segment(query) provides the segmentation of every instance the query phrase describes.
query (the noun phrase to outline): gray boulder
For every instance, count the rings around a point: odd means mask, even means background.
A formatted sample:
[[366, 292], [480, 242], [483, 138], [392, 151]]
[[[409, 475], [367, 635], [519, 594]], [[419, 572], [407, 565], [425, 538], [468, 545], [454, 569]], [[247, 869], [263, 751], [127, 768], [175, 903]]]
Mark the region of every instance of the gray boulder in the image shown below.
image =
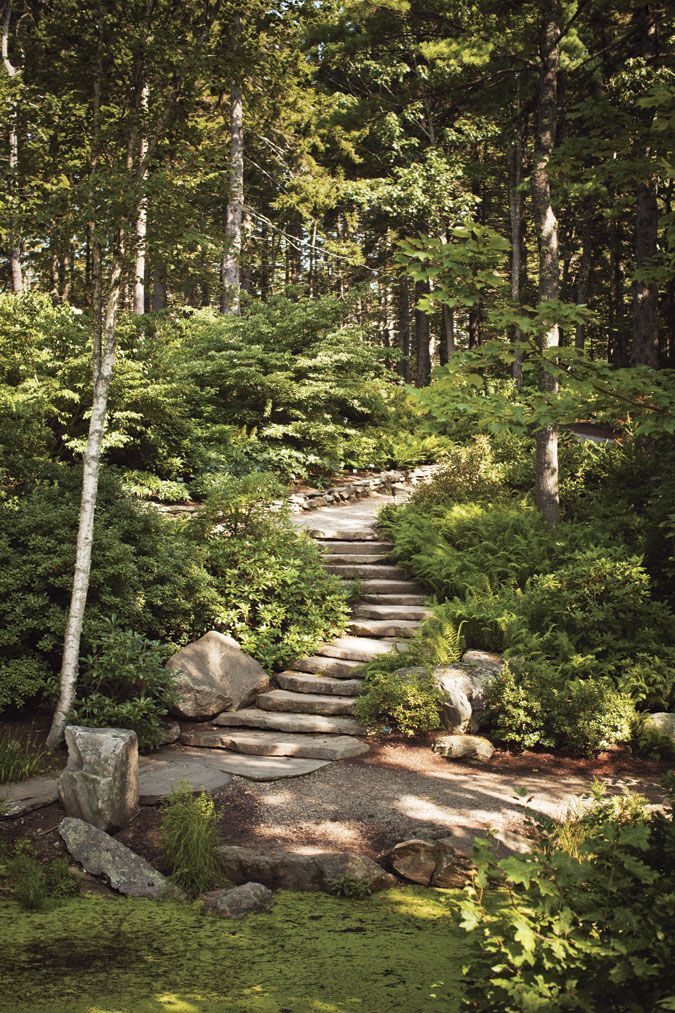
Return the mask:
[[77, 818], [67, 817], [59, 824], [59, 832], [70, 855], [91, 875], [104, 877], [113, 889], [127, 896], [157, 898], [168, 896], [181, 897], [180, 892], [144, 859], [103, 831]]
[[212, 891], [202, 896], [204, 911], [217, 916], [234, 918], [244, 916], [248, 914], [266, 912], [270, 909], [273, 898], [273, 892], [260, 883], [250, 882], [236, 887]]
[[449, 759], [472, 759], [482, 761], [488, 761], [495, 752], [494, 746], [485, 737], [470, 735], [452, 734], [437, 739], [433, 746], [433, 750], [440, 755]]
[[125, 827], [139, 811], [138, 746], [135, 731], [111, 728], [94, 728], [71, 725], [66, 727], [65, 738], [68, 751], [67, 767], [58, 780], [59, 794], [67, 815], [81, 819], [104, 831], [116, 831]]
[[644, 722], [644, 731], [669, 737], [675, 743], [675, 713], [663, 712], [656, 712], [647, 716]]
[[438, 667], [433, 670], [432, 675], [436, 684], [443, 693], [444, 700], [441, 717], [443, 726], [448, 731], [459, 734], [477, 729], [477, 716], [484, 707], [485, 688], [490, 679], [499, 671], [503, 663], [500, 655], [479, 651], [467, 651], [463, 656], [461, 661], [453, 665]]
[[177, 716], [194, 720], [206, 720], [224, 711], [237, 710], [252, 702], [257, 694], [269, 688], [268, 676], [259, 664], [244, 652], [235, 640], [216, 631], [211, 631], [198, 640], [178, 651], [167, 663], [174, 673], [176, 692], [176, 702], [173, 708]]
[[241, 884], [255, 881], [268, 887], [304, 891], [331, 891], [332, 885], [345, 876], [358, 881], [372, 891], [396, 885], [396, 880], [376, 863], [367, 857], [343, 852], [322, 853], [306, 855], [275, 850], [259, 851], [245, 847], [226, 845], [216, 849], [222, 864], [224, 873], [232, 883]]

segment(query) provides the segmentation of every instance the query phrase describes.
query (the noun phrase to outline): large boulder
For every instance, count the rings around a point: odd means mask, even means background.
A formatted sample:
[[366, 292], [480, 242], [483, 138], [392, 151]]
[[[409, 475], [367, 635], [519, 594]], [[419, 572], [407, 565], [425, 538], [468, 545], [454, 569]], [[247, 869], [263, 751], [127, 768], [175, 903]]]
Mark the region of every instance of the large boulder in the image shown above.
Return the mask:
[[226, 876], [232, 883], [241, 884], [253, 881], [261, 883], [268, 887], [304, 891], [331, 891], [335, 883], [346, 878], [357, 881], [371, 892], [395, 885], [397, 880], [368, 857], [342, 852], [329, 852], [306, 855], [275, 850], [263, 851], [227, 844], [216, 849]]
[[71, 725], [66, 727], [65, 736], [68, 753], [67, 767], [59, 779], [58, 785], [60, 797], [67, 814], [80, 819], [102, 830], [115, 832], [126, 826], [139, 811], [138, 753], [137, 735], [131, 730], [111, 728], [94, 728]]
[[392, 868], [404, 879], [426, 886], [453, 887], [463, 885], [467, 875], [466, 862], [457, 852], [449, 839], [438, 839], [434, 840], [414, 838], [397, 844], [391, 851], [389, 859]]
[[242, 885], [213, 891], [202, 895], [203, 909], [207, 913], [222, 917], [240, 917], [253, 913], [261, 913], [266, 912], [270, 909], [273, 899], [273, 892], [260, 883], [251, 882]]
[[67, 817], [59, 824], [59, 832], [69, 853], [91, 875], [104, 877], [113, 889], [127, 896], [136, 897], [162, 898], [168, 896], [181, 897], [180, 892], [162, 875], [144, 859], [103, 831], [77, 818]]
[[644, 731], [668, 737], [675, 743], [675, 713], [663, 712], [656, 712], [647, 716], [644, 722]]
[[494, 746], [486, 738], [479, 736], [456, 734], [452, 734], [437, 739], [433, 746], [433, 750], [440, 755], [449, 759], [469, 759], [483, 761], [488, 761], [495, 751]]
[[198, 640], [180, 650], [166, 663], [173, 670], [176, 689], [176, 701], [173, 709], [177, 716], [193, 720], [207, 720], [224, 711], [240, 709], [253, 701], [257, 694], [269, 688], [269, 678], [258, 662], [243, 652], [237, 641], [216, 631], [211, 631]]
[[443, 694], [443, 701], [441, 717], [443, 727], [450, 732], [459, 734], [477, 729], [477, 716], [484, 707], [484, 698], [485, 688], [490, 679], [501, 669], [503, 662], [500, 655], [482, 651], [467, 651], [459, 663], [435, 668], [432, 673], [434, 681]]

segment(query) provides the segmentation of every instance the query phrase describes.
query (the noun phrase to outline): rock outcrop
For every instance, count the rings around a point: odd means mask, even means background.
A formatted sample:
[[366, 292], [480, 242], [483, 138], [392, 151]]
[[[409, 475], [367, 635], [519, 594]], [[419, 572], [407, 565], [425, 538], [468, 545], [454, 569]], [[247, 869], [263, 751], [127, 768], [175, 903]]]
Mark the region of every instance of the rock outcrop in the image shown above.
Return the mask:
[[135, 731], [112, 728], [94, 728], [71, 725], [66, 727], [65, 736], [68, 752], [67, 766], [58, 783], [60, 797], [67, 814], [80, 819], [104, 831], [117, 831], [128, 825], [139, 810], [138, 746]]
[[216, 631], [210, 631], [198, 640], [180, 650], [168, 661], [167, 666], [173, 671], [176, 689], [176, 700], [173, 710], [178, 717], [194, 720], [207, 720], [224, 711], [237, 710], [251, 703], [257, 695], [269, 688], [268, 676], [259, 664], [243, 651], [235, 640]]

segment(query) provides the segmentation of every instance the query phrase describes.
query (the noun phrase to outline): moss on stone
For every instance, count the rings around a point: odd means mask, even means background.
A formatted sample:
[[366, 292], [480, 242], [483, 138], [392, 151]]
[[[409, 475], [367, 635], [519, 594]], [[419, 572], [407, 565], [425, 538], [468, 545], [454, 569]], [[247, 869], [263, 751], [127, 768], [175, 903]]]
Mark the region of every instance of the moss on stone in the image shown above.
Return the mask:
[[272, 913], [231, 921], [205, 916], [197, 905], [88, 896], [63, 902], [43, 913], [26, 914], [14, 902], [0, 902], [0, 995], [12, 996], [12, 1009], [18, 1013], [38, 1011], [86, 1013], [207, 1013], [223, 1011], [340, 1013], [355, 1010], [372, 1013], [398, 1010], [413, 1013], [439, 1008], [446, 1012], [459, 1009], [463, 960], [467, 957], [466, 938], [448, 907], [450, 892], [409, 888], [392, 890], [364, 900], [345, 900], [317, 894], [277, 893]]

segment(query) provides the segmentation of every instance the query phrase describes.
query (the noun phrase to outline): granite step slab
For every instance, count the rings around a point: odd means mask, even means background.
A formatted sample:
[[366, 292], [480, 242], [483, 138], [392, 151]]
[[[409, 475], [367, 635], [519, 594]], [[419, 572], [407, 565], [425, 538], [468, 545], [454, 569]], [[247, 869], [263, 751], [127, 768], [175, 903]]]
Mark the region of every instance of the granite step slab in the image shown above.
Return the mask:
[[363, 603], [358, 603], [354, 613], [355, 618], [360, 619], [405, 620], [421, 621], [432, 616], [432, 611], [428, 608], [415, 605], [393, 605], [389, 604], [383, 605]]
[[217, 727], [238, 728], [254, 728], [304, 734], [358, 735], [363, 733], [363, 729], [355, 719], [345, 716], [332, 716], [316, 714], [277, 712], [253, 708], [246, 708], [235, 712], [224, 712], [216, 717], [213, 722]]
[[393, 543], [382, 541], [367, 541], [363, 542], [353, 541], [325, 541], [317, 540], [319, 547], [325, 552], [329, 554], [366, 554], [371, 555], [386, 554], [392, 551], [394, 547]]
[[387, 580], [392, 581], [405, 580], [406, 576], [405, 572], [402, 568], [392, 565], [375, 564], [371, 565], [358, 564], [352, 565], [326, 563], [325, 567], [328, 572], [347, 580]]
[[350, 566], [354, 565], [363, 566], [374, 566], [387, 563], [388, 556], [384, 554], [367, 554], [363, 553], [343, 554], [329, 553], [324, 555], [324, 562], [327, 568], [335, 566]]
[[422, 594], [422, 589], [414, 581], [408, 580], [376, 579], [365, 579], [360, 582], [362, 590], [364, 594], [375, 594], [379, 593], [390, 594]]
[[319, 655], [324, 657], [357, 662], [361, 664], [369, 662], [376, 656], [388, 653], [395, 649], [396, 644], [395, 640], [377, 639], [370, 637], [347, 636], [337, 638], [329, 643], [321, 643], [317, 650]]
[[315, 715], [350, 715], [354, 713], [355, 698], [350, 696], [329, 696], [313, 693], [298, 693], [282, 689], [277, 689], [258, 695], [256, 699], [256, 706], [266, 711]]
[[374, 529], [352, 530], [348, 528], [338, 528], [330, 526], [320, 528], [305, 528], [305, 532], [318, 541], [375, 542], [379, 541], [379, 537]]
[[[369, 745], [350, 735], [296, 734], [270, 730], [210, 728], [198, 727], [193, 729], [184, 728], [181, 741], [187, 746], [203, 749], [229, 751], [246, 756], [304, 758], [332, 761], [361, 755], [369, 751]], [[232, 773], [239, 773], [232, 769], [232, 759], [225, 753], [221, 767]]]
[[355, 619], [350, 622], [348, 629], [352, 635], [374, 638], [387, 638], [402, 637], [409, 638], [413, 637], [419, 628], [420, 623], [416, 621], [396, 620], [379, 620]]
[[203, 791], [212, 792], [220, 790], [228, 785], [231, 780], [231, 775], [223, 766], [219, 758], [208, 753], [202, 756], [177, 748], [166, 748], [148, 756], [140, 756], [139, 761], [140, 805], [154, 805], [169, 796], [174, 786], [181, 781], [190, 783], [194, 792]]
[[309, 674], [324, 675], [336, 679], [345, 679], [350, 680], [354, 678], [356, 672], [363, 668], [363, 661], [343, 659], [338, 657], [326, 657], [317, 655], [302, 659], [294, 663], [294, 671]]
[[319, 694], [329, 696], [349, 696], [353, 697], [359, 695], [363, 689], [363, 679], [336, 679], [324, 676], [294, 671], [281, 672], [277, 677], [277, 681], [282, 689], [295, 693], [312, 694]]
[[359, 600], [359, 608], [362, 604], [385, 605], [407, 605], [428, 606], [428, 597], [423, 594], [366, 594]]

